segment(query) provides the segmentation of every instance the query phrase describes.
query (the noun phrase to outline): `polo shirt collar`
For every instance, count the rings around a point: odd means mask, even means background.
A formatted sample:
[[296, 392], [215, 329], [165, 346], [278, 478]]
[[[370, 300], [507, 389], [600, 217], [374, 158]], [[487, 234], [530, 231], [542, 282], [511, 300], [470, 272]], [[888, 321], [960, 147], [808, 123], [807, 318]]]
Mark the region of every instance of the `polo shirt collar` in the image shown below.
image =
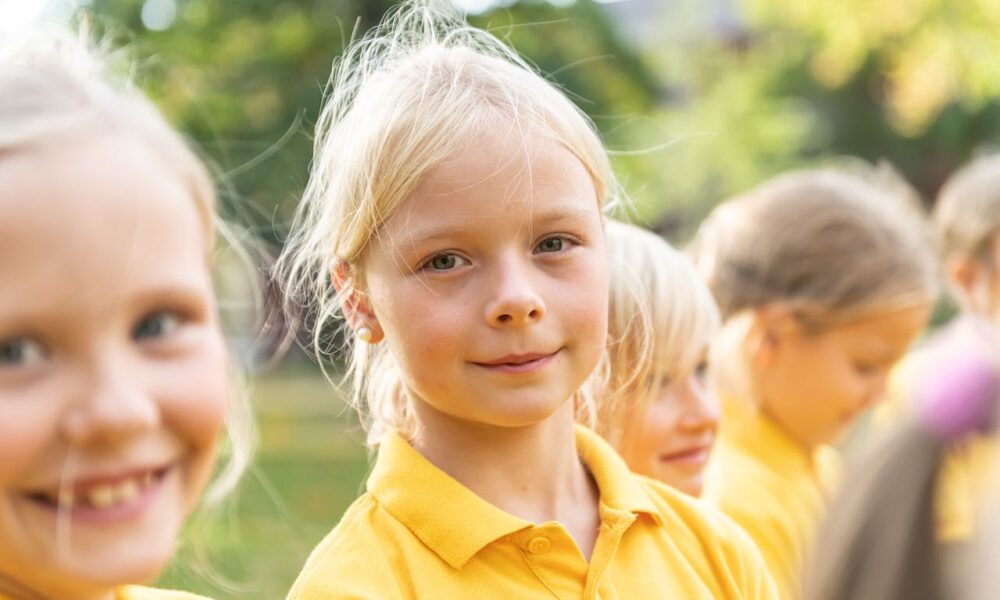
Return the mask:
[[649, 515], [659, 524], [663, 524], [659, 512], [640, 480], [629, 468], [627, 464], [607, 442], [596, 433], [578, 424], [576, 428], [576, 438], [577, 450], [582, 460], [590, 471], [600, 491], [600, 503], [604, 507], [615, 511]]
[[[453, 568], [460, 568], [477, 553], [491, 543], [505, 536], [532, 527], [533, 523], [507, 513], [481, 498], [430, 462], [394, 431], [383, 436], [375, 466], [367, 482], [367, 489], [386, 510]], [[595, 433], [578, 425], [575, 434], [578, 453], [592, 474], [600, 491], [602, 521], [608, 508], [613, 513], [629, 512], [649, 514], [660, 524], [660, 518], [655, 506], [637, 479], [611, 447]]]

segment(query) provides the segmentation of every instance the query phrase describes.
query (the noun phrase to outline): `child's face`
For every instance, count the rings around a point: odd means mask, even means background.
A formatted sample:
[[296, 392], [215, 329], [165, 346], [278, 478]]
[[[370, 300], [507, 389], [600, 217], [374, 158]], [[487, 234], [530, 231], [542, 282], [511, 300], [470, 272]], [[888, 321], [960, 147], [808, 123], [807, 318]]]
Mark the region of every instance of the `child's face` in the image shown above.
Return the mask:
[[606, 335], [608, 282], [602, 219], [593, 183], [582, 164], [564, 147], [546, 139], [506, 133], [482, 139], [429, 172], [411, 196], [386, 223], [364, 259], [366, 281], [371, 307], [397, 360], [421, 421], [431, 414], [447, 423], [513, 427], [535, 424], [548, 417], [578, 389], [597, 364]]
[[228, 386], [226, 351], [215, 313], [204, 226], [190, 193], [145, 144], [127, 135], [89, 133], [0, 156], [0, 373], [0, 590], [20, 589], [51, 597], [99, 596], [118, 583], [145, 581], [157, 574], [173, 552], [175, 537], [210, 473], [227, 402]]
[[700, 376], [693, 373], [684, 377], [664, 380], [646, 401], [646, 411], [632, 419], [627, 430], [621, 453], [633, 471], [657, 479], [693, 496], [699, 496], [702, 490], [704, 469], [714, 442], [719, 420], [719, 408], [717, 400], [706, 388]]
[[817, 334], [805, 332], [797, 325], [781, 328], [756, 362], [762, 395], [760, 399], [763, 409], [800, 443], [808, 447], [832, 442], [851, 425], [862, 412], [881, 398], [889, 370], [905, 352], [923, 328], [929, 315], [929, 307], [919, 307], [883, 312], [849, 323], [833, 327]]

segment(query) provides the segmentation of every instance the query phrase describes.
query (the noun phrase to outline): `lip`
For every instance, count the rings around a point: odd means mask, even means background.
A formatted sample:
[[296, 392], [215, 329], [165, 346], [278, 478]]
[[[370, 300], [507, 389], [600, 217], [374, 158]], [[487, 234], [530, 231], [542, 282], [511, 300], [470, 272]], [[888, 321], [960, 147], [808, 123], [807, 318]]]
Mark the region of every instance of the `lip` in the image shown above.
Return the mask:
[[494, 372], [514, 374], [534, 373], [544, 368], [558, 355], [561, 350], [549, 353], [527, 353], [506, 355], [489, 361], [471, 363], [477, 366]]
[[90, 475], [75, 481], [63, 490], [71, 490], [71, 497], [82, 497], [100, 487], [120, 485], [132, 480], [148, 478], [141, 488], [130, 499], [103, 507], [98, 507], [86, 504], [64, 505], [59, 500], [59, 488], [50, 488], [38, 490], [30, 490], [23, 493], [22, 497], [27, 503], [48, 513], [54, 518], [59, 515], [67, 517], [75, 524], [110, 525], [136, 520], [146, 514], [170, 478], [177, 473], [176, 463], [170, 463], [163, 466], [131, 469], [125, 472]]
[[694, 466], [704, 465], [708, 460], [711, 450], [711, 444], [703, 445], [694, 446], [661, 454], [659, 459], [663, 462], [668, 462], [674, 464], [678, 464]]

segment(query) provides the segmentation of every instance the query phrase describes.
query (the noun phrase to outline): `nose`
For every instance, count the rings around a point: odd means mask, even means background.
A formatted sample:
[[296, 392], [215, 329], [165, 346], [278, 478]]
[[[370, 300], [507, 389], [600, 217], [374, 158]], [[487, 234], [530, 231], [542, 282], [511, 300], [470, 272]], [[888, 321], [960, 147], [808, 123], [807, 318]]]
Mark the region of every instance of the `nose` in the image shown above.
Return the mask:
[[106, 357], [88, 369], [88, 373], [79, 380], [79, 391], [67, 407], [62, 420], [62, 433], [70, 443], [80, 445], [105, 443], [111, 444], [159, 426], [161, 416], [156, 401], [142, 382], [141, 374], [130, 368], [123, 357]]
[[488, 290], [491, 299], [486, 303], [485, 317], [490, 327], [501, 327], [524, 326], [541, 320], [545, 314], [544, 300], [538, 290], [538, 284], [533, 279], [534, 273], [529, 259], [511, 256], [498, 262], [491, 271], [491, 284]]
[[696, 376], [688, 376], [680, 397], [682, 404], [682, 413], [679, 424], [682, 429], [693, 433], [707, 431], [715, 431], [718, 427], [720, 416], [720, 407], [717, 399]]

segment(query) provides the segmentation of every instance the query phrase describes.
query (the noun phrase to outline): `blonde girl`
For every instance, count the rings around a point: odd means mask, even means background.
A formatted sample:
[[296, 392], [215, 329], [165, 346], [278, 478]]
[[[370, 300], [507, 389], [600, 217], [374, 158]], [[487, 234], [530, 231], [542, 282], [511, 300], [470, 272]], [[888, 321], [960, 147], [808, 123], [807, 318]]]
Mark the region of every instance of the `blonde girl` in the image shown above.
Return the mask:
[[598, 431], [618, 450], [634, 472], [656, 479], [697, 498], [702, 490], [704, 469], [714, 443], [719, 417], [718, 402], [705, 385], [708, 345], [720, 326], [719, 313], [712, 296], [690, 259], [654, 233], [636, 226], [609, 220], [606, 229], [610, 266], [608, 368], [603, 372], [595, 396], [599, 408]]
[[[912, 407], [908, 401], [919, 391], [921, 376], [939, 362], [937, 338], [961, 337], [971, 346], [982, 345], [982, 328], [996, 328], [1000, 315], [1000, 156], [994, 155], [977, 159], [954, 174], [941, 189], [935, 204], [932, 221], [939, 261], [951, 294], [960, 312], [940, 333], [906, 357], [894, 371], [890, 380], [890, 401], [878, 416], [880, 422], [895, 422]], [[962, 541], [970, 539], [977, 530], [994, 473], [995, 436], [969, 434], [961, 444], [954, 444], [942, 469], [942, 483], [938, 488], [938, 531], [943, 541]]]
[[783, 175], [717, 207], [699, 230], [695, 243], [696, 261], [720, 307], [724, 325], [711, 353], [712, 379], [722, 398], [723, 420], [718, 447], [709, 468], [705, 498], [735, 519], [756, 541], [777, 582], [783, 598], [798, 598], [801, 566], [837, 467], [836, 456], [828, 446], [882, 395], [887, 372], [923, 328], [935, 295], [935, 273], [919, 221], [899, 200], [857, 176], [831, 171], [807, 171]]
[[[109, 76], [98, 58], [66, 32], [32, 31], [22, 41], [7, 35], [0, 46], [0, 287], [0, 599], [132, 600], [193, 598], [188, 594], [133, 586], [154, 579], [173, 554], [177, 534], [213, 470], [230, 391], [227, 351], [219, 325], [211, 276], [214, 194], [204, 166], [143, 96]], [[222, 477], [227, 486], [242, 468], [239, 460]]]
[[592, 410], [577, 393], [605, 351], [608, 279], [602, 210], [616, 189], [605, 152], [590, 123], [567, 98], [494, 37], [422, 2], [407, 2], [349, 51], [336, 67], [318, 132], [312, 177], [280, 267], [291, 302], [320, 316], [314, 334], [320, 345], [341, 316], [354, 337], [349, 381], [355, 405], [379, 450], [366, 490], [314, 551], [290, 593], [290, 598], [499, 598], [603, 597], [770, 598], [773, 589], [752, 546], [734, 526], [662, 485], [633, 476], [617, 454], [591, 430], [573, 424]]

